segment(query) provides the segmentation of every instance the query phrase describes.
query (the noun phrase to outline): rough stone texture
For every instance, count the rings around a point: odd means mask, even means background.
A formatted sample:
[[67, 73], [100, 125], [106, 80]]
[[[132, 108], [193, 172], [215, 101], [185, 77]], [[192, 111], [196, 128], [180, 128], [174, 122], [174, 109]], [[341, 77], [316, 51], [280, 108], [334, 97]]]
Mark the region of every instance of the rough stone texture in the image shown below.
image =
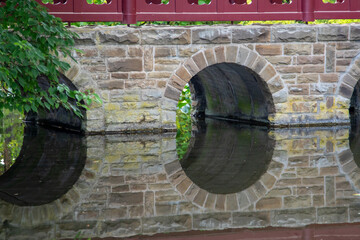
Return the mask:
[[318, 38], [319, 41], [346, 41], [348, 38], [349, 30], [349, 26], [343, 25], [339, 25], [341, 26], [325, 26], [319, 27], [319, 31]]
[[203, 44], [205, 43], [216, 44], [231, 43], [231, 30], [229, 29], [225, 29], [214, 28], [210, 29], [196, 29], [192, 30], [192, 42], [195, 44]]
[[191, 38], [190, 40], [191, 35], [190, 30], [186, 29], [172, 28], [168, 28], [170, 29], [147, 29], [142, 31], [142, 44], [157, 45], [171, 45], [188, 44], [191, 42]]
[[355, 25], [351, 25], [353, 26], [350, 26], [350, 40], [355, 41], [356, 41], [360, 40], [360, 27]]
[[235, 43], [257, 42], [269, 42], [270, 40], [270, 30], [269, 28], [261, 27], [254, 27], [250, 28], [244, 28], [246, 29], [241, 28], [237, 28], [232, 30], [232, 42]]
[[314, 31], [313, 27], [300, 26], [292, 27], [287, 27], [285, 28], [281, 26], [274, 26], [272, 29], [272, 38], [277, 42], [315, 42], [316, 40], [316, 31]]

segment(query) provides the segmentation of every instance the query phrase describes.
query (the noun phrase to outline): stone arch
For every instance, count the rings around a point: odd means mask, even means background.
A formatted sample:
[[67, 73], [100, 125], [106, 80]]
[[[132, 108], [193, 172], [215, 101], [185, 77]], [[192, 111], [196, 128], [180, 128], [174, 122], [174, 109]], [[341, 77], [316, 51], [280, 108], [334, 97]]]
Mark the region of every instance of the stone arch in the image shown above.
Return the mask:
[[[90, 92], [99, 94], [98, 86], [96, 82], [92, 77], [86, 70], [82, 69], [81, 65], [68, 57], [68, 58], [62, 60], [68, 63], [71, 67], [65, 72], [63, 72], [64, 76], [70, 80], [75, 86], [79, 90], [83, 92], [89, 90]], [[104, 109], [103, 104], [93, 104], [86, 112], [86, 120], [85, 125], [86, 123], [85, 130], [87, 132], [102, 132], [105, 130]]]
[[[174, 188], [186, 199], [198, 207], [218, 211], [235, 211], [248, 209], [250, 206], [266, 196], [276, 184], [280, 176], [283, 171], [284, 165], [280, 163], [281, 168], [274, 171], [270, 169], [258, 180], [252, 185], [246, 189], [238, 193], [226, 194], [217, 194], [211, 193], [206, 190], [202, 189], [198, 186], [187, 176], [180, 163], [179, 160], [175, 160], [175, 161], [165, 164], [165, 171], [167, 174], [167, 178]], [[279, 162], [272, 160], [274, 165]]]
[[336, 94], [341, 97], [345, 100], [344, 102], [346, 103], [344, 107], [349, 110], [350, 104], [350, 100], [353, 94], [354, 90], [354, 89], [360, 78], [360, 52], [353, 60], [351, 64], [347, 69], [346, 71], [340, 78], [337, 85]]
[[[172, 75], [166, 87], [164, 95], [165, 98], [178, 101], [180, 94], [185, 85], [196, 75], [201, 71], [206, 68], [213, 65], [223, 63], [234, 63], [249, 68], [259, 76], [266, 84], [265, 84], [269, 90], [275, 105], [282, 95], [282, 99], [284, 94], [279, 94], [285, 91], [286, 86], [273, 66], [263, 57], [256, 52], [240, 45], [231, 45], [229, 46], [220, 46], [211, 48], [197, 52], [184, 62]], [[276, 111], [275, 109], [268, 117], [269, 121], [274, 122]]]

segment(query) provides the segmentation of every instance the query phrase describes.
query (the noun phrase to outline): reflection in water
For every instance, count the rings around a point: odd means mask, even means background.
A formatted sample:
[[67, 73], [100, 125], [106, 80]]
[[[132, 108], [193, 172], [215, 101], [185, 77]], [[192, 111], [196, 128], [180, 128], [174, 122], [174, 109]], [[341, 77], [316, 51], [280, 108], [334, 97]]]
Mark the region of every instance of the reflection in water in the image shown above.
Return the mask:
[[84, 166], [86, 159], [86, 149], [84, 139], [81, 135], [41, 128], [31, 125], [26, 125], [23, 146], [20, 153], [12, 167], [0, 177], [0, 198], [9, 202], [19, 205], [33, 206], [45, 204], [56, 200], [68, 191], [78, 179]]
[[24, 129], [23, 118], [23, 114], [15, 111], [11, 112], [8, 110], [2, 109], [4, 117], [0, 118], [0, 175], [7, 171], [14, 163], [18, 155], [19, 155], [23, 140]]
[[235, 122], [228, 122], [210, 119], [206, 119], [206, 122], [199, 123], [199, 130], [195, 135], [191, 148], [185, 156], [180, 162], [187, 176], [199, 187], [211, 193], [223, 194], [236, 193], [246, 189], [255, 183], [266, 171], [271, 160], [274, 147], [275, 141], [269, 137], [268, 130], [266, 127], [262, 127], [246, 125]]
[[[244, 190], [236, 193], [214, 194], [210, 192], [211, 187], [204, 186], [189, 177], [192, 173], [185, 173], [181, 164], [191, 171], [204, 163], [196, 158], [193, 166], [189, 158], [179, 163], [176, 151], [176, 139], [174, 134], [87, 136], [87, 162], [78, 181], [70, 194], [64, 194], [72, 199], [68, 201], [59, 201], [55, 208], [48, 205], [29, 208], [0, 203], [0, 220], [8, 224], [0, 226], [0, 238], [9, 239], [73, 239], [80, 231], [84, 238], [107, 237], [121, 237], [196, 230], [214, 230], [230, 228], [254, 228], [271, 226], [296, 227], [317, 223], [335, 223], [360, 222], [360, 199], [355, 195], [360, 188], [360, 172], [354, 160], [350, 145], [357, 159], [356, 149], [358, 136], [356, 127], [352, 129], [349, 143], [349, 127], [322, 128], [282, 129], [273, 130], [267, 134], [266, 130], [255, 130], [250, 127], [237, 127], [224, 133], [227, 137], [219, 135], [217, 143], [212, 141], [218, 125], [207, 124], [207, 133], [198, 135], [192, 140], [193, 146], [207, 145], [218, 149], [221, 153], [223, 147], [231, 149], [249, 134], [254, 134], [248, 147], [254, 147], [260, 153], [253, 158], [258, 158], [261, 154], [274, 148], [271, 161], [261, 172], [265, 171], [259, 180]], [[219, 165], [208, 152], [195, 149], [216, 166], [202, 172], [214, 170], [216, 179], [219, 175], [217, 171]], [[230, 150], [222, 154], [231, 159]], [[257, 146], [259, 140], [267, 149]], [[59, 177], [55, 182], [60, 186]], [[247, 149], [243, 147], [243, 152], [248, 153]], [[235, 170], [238, 164], [232, 163]], [[200, 128], [199, 132], [203, 133], [204, 128]], [[244, 163], [247, 170], [248, 162]]]

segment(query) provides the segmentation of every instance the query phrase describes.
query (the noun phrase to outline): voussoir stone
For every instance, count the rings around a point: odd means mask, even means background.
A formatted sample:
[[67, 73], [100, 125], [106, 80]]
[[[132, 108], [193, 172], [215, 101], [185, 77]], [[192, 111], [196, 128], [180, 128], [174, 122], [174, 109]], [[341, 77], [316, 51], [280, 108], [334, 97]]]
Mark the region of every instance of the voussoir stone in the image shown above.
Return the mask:
[[142, 44], [164, 45], [171, 45], [186, 44], [190, 44], [191, 42], [191, 36], [190, 29], [167, 29], [163, 28], [165, 29], [155, 29], [143, 30], [142, 33]]
[[233, 43], [260, 42], [269, 42], [270, 40], [270, 28], [260, 27], [254, 27], [250, 28], [237, 28], [232, 30], [232, 39]]
[[288, 27], [284, 28], [283, 26], [277, 26], [272, 28], [272, 38], [274, 42], [315, 42], [316, 40], [316, 28], [312, 27], [297, 26], [295, 27]]
[[231, 41], [231, 31], [228, 29], [220, 28], [222, 29], [216, 28], [208, 28], [206, 29], [194, 29], [192, 32], [192, 39], [193, 43], [209, 43], [213, 44], [224, 43], [230, 43]]

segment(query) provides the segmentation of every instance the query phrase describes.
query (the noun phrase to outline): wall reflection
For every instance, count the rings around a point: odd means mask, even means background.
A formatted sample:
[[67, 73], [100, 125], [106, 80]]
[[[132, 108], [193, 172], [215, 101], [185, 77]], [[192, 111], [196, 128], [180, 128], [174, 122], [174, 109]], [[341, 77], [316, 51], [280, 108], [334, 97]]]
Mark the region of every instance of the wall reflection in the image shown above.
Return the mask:
[[[22, 207], [0, 202], [0, 220], [5, 223], [0, 229], [0, 237], [9, 236], [16, 238], [31, 236], [36, 240], [44, 236], [50, 239], [72, 238], [81, 231], [82, 237], [123, 237], [144, 234], [164, 233], [195, 230], [213, 230], [244, 227], [288, 226], [297, 227], [315, 223], [336, 223], [359, 222], [360, 200], [357, 194], [360, 188], [357, 147], [357, 128], [337, 127], [321, 128], [279, 129], [268, 132], [264, 130], [257, 131], [250, 127], [236, 127], [240, 133], [229, 130], [226, 138], [219, 135], [219, 142], [204, 139], [193, 139], [193, 147], [205, 145], [212, 150], [206, 151], [196, 150], [202, 157], [201, 164], [197, 165], [198, 158], [190, 158], [194, 153], [189, 152], [188, 159], [180, 163], [177, 157], [175, 134], [87, 136], [87, 162], [79, 178], [71, 190], [58, 200], [55, 205], [48, 204], [36, 207]], [[218, 168], [223, 167], [233, 177], [243, 174], [241, 166], [231, 174], [232, 168], [237, 169], [237, 163], [228, 163], [234, 167], [227, 168], [211, 158], [217, 154], [228, 156], [225, 162], [232, 158], [231, 149], [235, 156], [240, 156], [240, 150], [248, 155], [252, 147], [256, 159], [268, 151], [271, 161], [264, 160], [265, 167], [259, 166], [259, 172], [265, 172], [252, 184], [245, 184], [234, 193], [213, 193], [190, 176], [197, 171], [185, 172], [195, 164], [194, 170], [204, 168], [205, 178], [211, 173], [203, 163], [207, 158], [216, 176], [208, 182], [219, 180], [218, 187], [232, 181], [218, 179]], [[207, 127], [206, 136], [212, 136], [220, 126]], [[239, 150], [231, 139], [241, 144]], [[249, 136], [251, 143], [241, 142]], [[248, 164], [240, 158], [244, 166]], [[224, 153], [223, 146], [227, 149]], [[218, 147], [220, 152], [215, 152]]]

